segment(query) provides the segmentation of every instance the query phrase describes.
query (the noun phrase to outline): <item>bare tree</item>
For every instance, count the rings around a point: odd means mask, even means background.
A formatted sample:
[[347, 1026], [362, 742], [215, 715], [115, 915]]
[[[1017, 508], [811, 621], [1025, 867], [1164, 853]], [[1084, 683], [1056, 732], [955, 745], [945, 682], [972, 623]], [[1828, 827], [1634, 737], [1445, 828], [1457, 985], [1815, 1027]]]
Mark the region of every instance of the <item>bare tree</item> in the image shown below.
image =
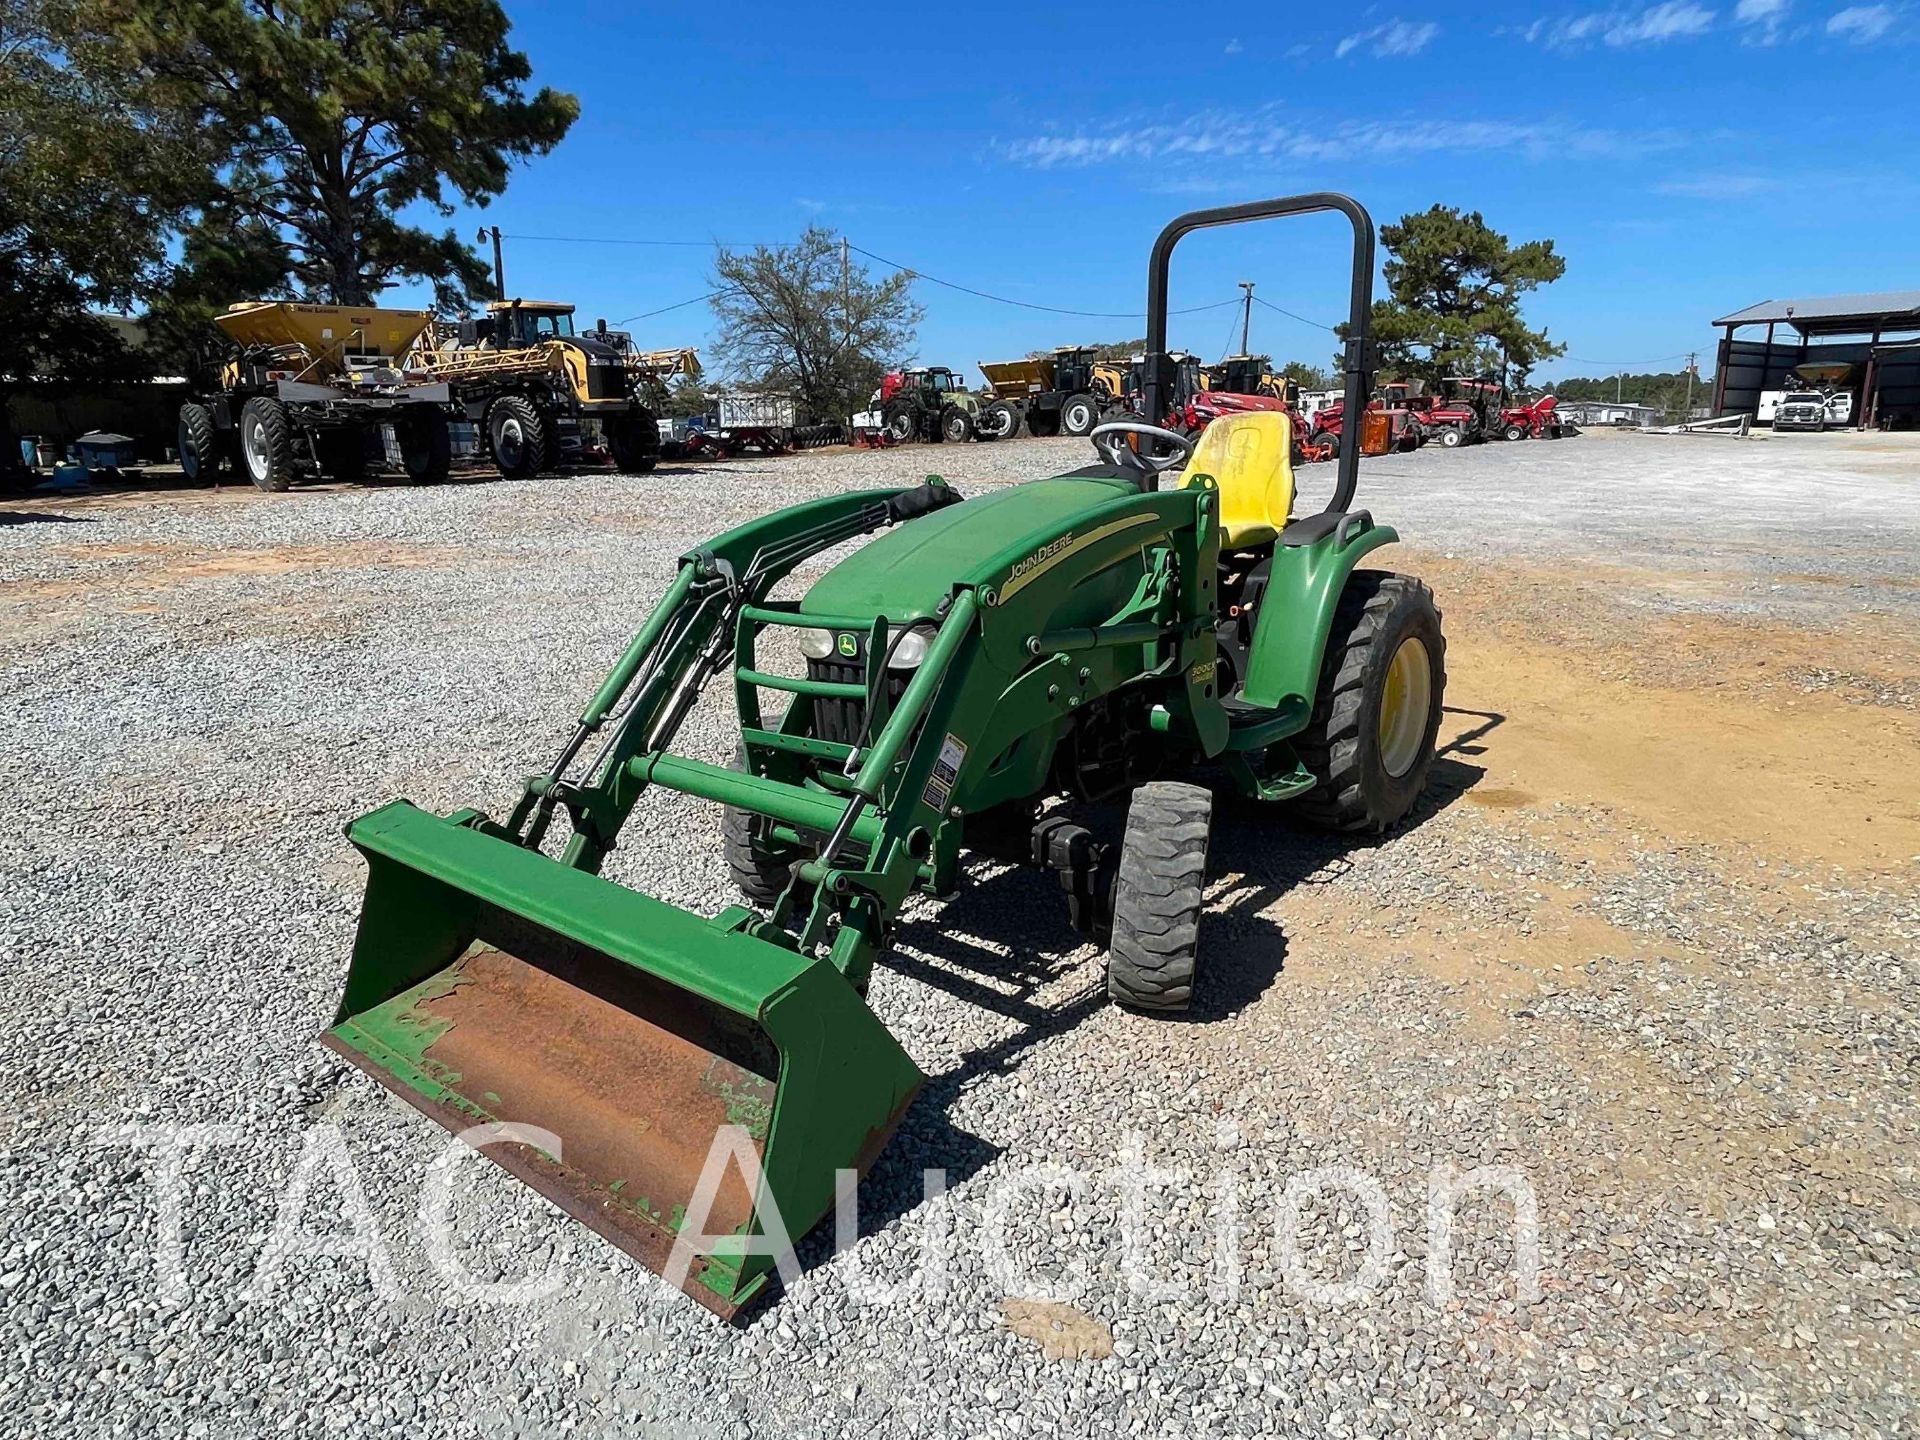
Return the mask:
[[911, 355], [924, 310], [911, 297], [912, 272], [901, 271], [877, 280], [853, 260], [834, 231], [810, 226], [795, 245], [738, 251], [721, 248], [715, 258], [713, 309], [721, 328], [714, 348], [727, 368], [750, 383], [793, 391], [809, 419], [841, 419], [862, 407], [886, 367]]

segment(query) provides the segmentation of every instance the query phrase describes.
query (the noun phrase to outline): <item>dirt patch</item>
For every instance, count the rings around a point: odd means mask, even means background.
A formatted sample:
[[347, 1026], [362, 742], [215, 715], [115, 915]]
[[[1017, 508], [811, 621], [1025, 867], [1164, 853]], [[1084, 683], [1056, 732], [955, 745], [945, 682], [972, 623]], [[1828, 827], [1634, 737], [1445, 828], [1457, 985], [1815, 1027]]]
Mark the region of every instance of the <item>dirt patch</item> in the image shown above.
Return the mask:
[[1004, 1322], [1013, 1333], [1038, 1343], [1046, 1360], [1105, 1359], [1113, 1353], [1112, 1335], [1108, 1326], [1070, 1305], [1058, 1302], [1008, 1297], [1001, 1305]]
[[127, 567], [116, 578], [160, 586], [200, 578], [242, 575], [267, 575], [309, 570], [421, 567], [449, 564], [454, 556], [448, 550], [380, 542], [327, 545], [296, 545], [261, 549], [212, 551], [157, 542], [134, 542], [116, 545], [49, 547], [48, 556], [89, 564], [127, 562]]
[[1896, 692], [1920, 693], [1920, 632], [1902, 615], [1860, 609], [1831, 624], [1786, 623], [1772, 617], [1731, 615], [1694, 608], [1693, 601], [1745, 605], [1774, 585], [1824, 591], [1910, 589], [1909, 584], [1812, 574], [1761, 576], [1745, 571], [1674, 571], [1599, 564], [1536, 565], [1477, 562], [1417, 551], [1394, 563], [1433, 584], [1450, 636], [1488, 633], [1508, 639], [1551, 644], [1567, 663], [1603, 678], [1625, 678], [1666, 689], [1739, 690], [1758, 697], [1798, 696], [1818, 687], [1795, 682], [1795, 673], [1826, 670], [1869, 678]]
[[1698, 583], [1701, 578], [1605, 567], [1497, 566], [1419, 554], [1404, 564], [1433, 582], [1447, 619], [1449, 682], [1443, 744], [1468, 736], [1460, 751], [1485, 771], [1466, 793], [1469, 803], [1488, 810], [1517, 809], [1539, 802], [1602, 806], [1659, 835], [1877, 871], [1906, 867], [1920, 851], [1920, 788], [1911, 775], [1920, 719], [1911, 701], [1920, 686], [1920, 639], [1893, 617], [1862, 615], [1843, 629], [1819, 630], [1709, 616], [1650, 615], [1636, 605], [1668, 582]]
[[1674, 838], [1753, 847], [1769, 855], [1816, 859], [1873, 871], [1903, 868], [1920, 852], [1920, 792], [1912, 768], [1920, 726], [1907, 712], [1857, 706], [1813, 695], [1758, 702], [1748, 691], [1675, 690], [1595, 677], [1561, 650], [1538, 644], [1517, 644], [1450, 626], [1448, 703], [1505, 717], [1475, 743], [1493, 808], [1515, 808], [1520, 794], [1620, 811], [1624, 820]]

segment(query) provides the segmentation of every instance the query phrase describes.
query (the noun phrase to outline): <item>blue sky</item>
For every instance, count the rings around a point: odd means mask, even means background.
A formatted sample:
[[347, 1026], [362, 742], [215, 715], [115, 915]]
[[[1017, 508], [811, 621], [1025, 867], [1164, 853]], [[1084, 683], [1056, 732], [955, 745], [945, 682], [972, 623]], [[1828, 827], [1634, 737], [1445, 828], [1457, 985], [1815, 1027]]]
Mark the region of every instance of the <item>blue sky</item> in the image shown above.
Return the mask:
[[[505, 231], [510, 292], [577, 299], [584, 317], [621, 320], [707, 291], [711, 242], [782, 242], [814, 220], [847, 232], [854, 244], [928, 274], [1035, 304], [1129, 313], [1143, 306], [1147, 249], [1161, 224], [1182, 209], [1329, 187], [1351, 191], [1383, 222], [1438, 201], [1476, 210], [1515, 239], [1553, 237], [1568, 260], [1567, 278], [1532, 298], [1528, 314], [1571, 347], [1543, 376], [1668, 367], [1690, 348], [1712, 365], [1712, 318], [1768, 297], [1920, 285], [1920, 186], [1912, 89], [1920, 63], [1920, 1], [1681, 0], [1609, 10], [1584, 4], [1304, 11], [1297, 7], [1068, 6], [979, 4], [931, 11], [779, 4], [506, 4], [538, 79], [579, 95], [583, 117], [555, 153], [520, 170], [499, 202], [455, 219], [463, 235], [489, 223]], [[1250, 279], [1262, 299], [1323, 324], [1342, 318], [1345, 242], [1336, 216], [1203, 233], [1184, 242], [1173, 267], [1176, 308], [1229, 300]], [[1047, 315], [921, 284], [921, 361], [962, 367], [1047, 345], [1141, 334], [1139, 321]], [[1325, 364], [1331, 336], [1262, 306], [1254, 309], [1254, 349]], [[1212, 358], [1228, 348], [1236, 312], [1223, 307], [1175, 319], [1173, 342]], [[633, 324], [643, 344], [700, 343], [712, 322], [696, 305]], [[567, 236], [697, 243], [679, 246], [560, 243]]]

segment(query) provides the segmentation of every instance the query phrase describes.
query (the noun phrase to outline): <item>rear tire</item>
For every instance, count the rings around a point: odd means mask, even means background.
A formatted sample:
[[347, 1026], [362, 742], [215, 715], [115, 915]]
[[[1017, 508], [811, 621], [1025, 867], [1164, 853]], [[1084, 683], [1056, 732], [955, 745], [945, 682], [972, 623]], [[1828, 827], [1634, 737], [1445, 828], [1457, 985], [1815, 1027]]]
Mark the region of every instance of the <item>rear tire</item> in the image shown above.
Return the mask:
[[1090, 395], [1074, 395], [1061, 407], [1056, 424], [1068, 435], [1078, 438], [1086, 436], [1099, 422], [1099, 408]]
[[212, 411], [208, 406], [194, 402], [181, 405], [178, 419], [177, 446], [182, 472], [189, 481], [210, 483], [217, 482], [221, 466], [221, 458]]
[[658, 426], [650, 411], [640, 410], [631, 415], [614, 417], [604, 422], [605, 435], [616, 468], [623, 473], [642, 475], [650, 473], [655, 469], [659, 458]]
[[1059, 434], [1061, 422], [1059, 411], [1044, 412], [1036, 409], [1028, 412], [1027, 427], [1031, 435], [1036, 438], [1050, 438]]
[[450, 474], [452, 452], [450, 426], [447, 416], [437, 409], [406, 417], [395, 424], [395, 436], [405, 473], [409, 482], [418, 485], [439, 484]]
[[1301, 763], [1320, 783], [1292, 804], [1296, 814], [1324, 828], [1350, 832], [1382, 832], [1405, 817], [1423, 793], [1433, 762], [1445, 688], [1445, 645], [1440, 615], [1428, 586], [1416, 579], [1387, 572], [1357, 571], [1348, 579], [1331, 625], [1312, 717], [1293, 745]]
[[[772, 908], [791, 881], [790, 862], [801, 857], [796, 850], [788, 854], [785, 848], [770, 854], [753, 840], [753, 828], [759, 817], [751, 812], [731, 806], [724, 806], [721, 825], [726, 863], [734, 884], [744, 897], [763, 908]], [[748, 768], [743, 748], [736, 748], [733, 768], [744, 773]]]
[[1179, 782], [1151, 782], [1138, 787], [1132, 796], [1118, 870], [1107, 971], [1109, 997], [1127, 1008], [1165, 1012], [1184, 1011], [1190, 1007], [1197, 967], [1199, 921], [1204, 904], [1204, 886], [1213, 798], [1206, 788]]
[[357, 483], [364, 480], [366, 472], [366, 434], [357, 428], [314, 431], [314, 450], [322, 474], [327, 480], [338, 483]]
[[295, 479], [291, 423], [285, 406], [276, 399], [257, 396], [245, 402], [240, 419], [241, 460], [249, 479], [264, 492], [285, 492]]
[[548, 438], [545, 424], [536, 408], [522, 396], [508, 395], [496, 399], [486, 412], [486, 425], [490, 451], [496, 466], [505, 479], [523, 479], [538, 473], [547, 463]]

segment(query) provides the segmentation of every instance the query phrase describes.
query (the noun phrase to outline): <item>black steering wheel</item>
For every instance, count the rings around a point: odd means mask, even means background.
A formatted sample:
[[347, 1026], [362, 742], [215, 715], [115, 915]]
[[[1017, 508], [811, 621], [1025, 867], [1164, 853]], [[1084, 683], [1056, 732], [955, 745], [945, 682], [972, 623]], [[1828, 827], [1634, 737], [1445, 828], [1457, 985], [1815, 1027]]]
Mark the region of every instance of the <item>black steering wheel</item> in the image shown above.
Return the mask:
[[[1098, 425], [1088, 434], [1098, 454], [1110, 464], [1131, 470], [1143, 477], [1153, 478], [1185, 465], [1194, 450], [1194, 440], [1175, 431], [1133, 420], [1117, 420]], [[1173, 447], [1167, 453], [1150, 454], [1120, 440], [1120, 436], [1136, 436]]]

